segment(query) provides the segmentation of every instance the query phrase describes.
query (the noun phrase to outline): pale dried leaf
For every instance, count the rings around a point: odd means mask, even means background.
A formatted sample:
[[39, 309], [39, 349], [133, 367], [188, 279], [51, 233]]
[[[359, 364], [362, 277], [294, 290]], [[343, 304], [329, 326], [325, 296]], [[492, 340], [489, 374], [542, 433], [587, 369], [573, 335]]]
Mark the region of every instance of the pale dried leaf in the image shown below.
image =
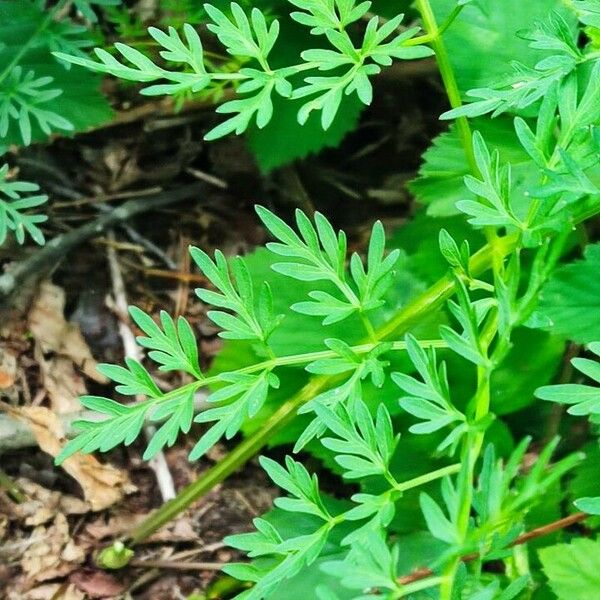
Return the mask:
[[32, 533], [32, 537], [38, 539], [26, 549], [21, 560], [21, 567], [25, 575], [34, 582], [41, 582], [65, 576], [75, 570], [86, 559], [86, 552], [71, 539], [67, 520], [64, 515], [58, 514], [51, 525], [37, 527]]
[[[93, 511], [98, 511], [108, 507], [121, 500], [124, 495], [134, 492], [136, 488], [130, 481], [126, 473], [107, 464], [102, 464], [92, 455], [76, 454], [63, 462], [62, 466], [81, 486], [85, 498], [89, 503]], [[59, 454], [65, 441], [64, 433], [61, 422], [55, 414], [45, 407], [25, 407], [18, 410], [18, 415], [27, 420], [41, 449], [54, 457]]]
[[31, 589], [26, 592], [22, 592], [18, 590], [14, 590], [12, 594], [9, 593], [7, 600], [85, 600], [85, 594], [77, 589], [75, 585], [71, 584], [64, 584], [55, 583], [51, 584], [45, 584]]
[[28, 319], [31, 332], [44, 354], [51, 352], [71, 359], [75, 365], [89, 377], [101, 383], [106, 383], [106, 379], [96, 369], [97, 364], [77, 325], [67, 322], [64, 317], [65, 299], [64, 290], [48, 281], [44, 281], [40, 286], [38, 295], [30, 311]]
[[[91, 523], [86, 524], [84, 530], [87, 535], [97, 541], [116, 538], [131, 531], [132, 528], [146, 519], [150, 515], [146, 514], [135, 514], [123, 512], [110, 517], [108, 520], [101, 518]], [[146, 541], [149, 543], [159, 543], [190, 542], [197, 541], [199, 538], [197, 533], [194, 529], [189, 515], [185, 515], [173, 520], [151, 535]]]
[[27, 497], [26, 501], [18, 504], [12, 503], [10, 518], [22, 521], [28, 526], [36, 526], [46, 523], [51, 520], [59, 513], [67, 515], [84, 514], [91, 510], [90, 504], [74, 496], [56, 491], [51, 491], [36, 483], [24, 478], [20, 478], [17, 483]]
[[48, 394], [52, 410], [58, 414], [66, 414], [73, 413], [83, 410], [79, 398], [88, 392], [82, 376], [77, 372], [71, 359], [63, 356], [54, 356], [46, 360], [42, 352], [38, 351], [39, 346], [36, 346], [35, 357], [40, 368], [43, 385]]

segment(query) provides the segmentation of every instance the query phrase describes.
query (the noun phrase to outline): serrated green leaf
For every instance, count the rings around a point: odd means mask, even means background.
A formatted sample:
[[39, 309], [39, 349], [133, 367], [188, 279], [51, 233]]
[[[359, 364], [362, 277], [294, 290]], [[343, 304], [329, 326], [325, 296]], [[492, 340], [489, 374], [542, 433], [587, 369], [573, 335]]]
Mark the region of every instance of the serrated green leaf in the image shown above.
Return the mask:
[[538, 553], [545, 573], [552, 591], [556, 594], [559, 600], [573, 600], [574, 598], [591, 599], [595, 598], [600, 587], [600, 542], [589, 539], [582, 538], [573, 540], [570, 544], [560, 544], [540, 549]]
[[551, 330], [553, 334], [563, 336], [579, 343], [588, 343], [600, 339], [600, 281], [597, 276], [600, 265], [600, 244], [587, 246], [583, 259], [561, 267], [555, 271], [548, 281], [542, 288], [536, 313], [546, 324], [542, 328]]

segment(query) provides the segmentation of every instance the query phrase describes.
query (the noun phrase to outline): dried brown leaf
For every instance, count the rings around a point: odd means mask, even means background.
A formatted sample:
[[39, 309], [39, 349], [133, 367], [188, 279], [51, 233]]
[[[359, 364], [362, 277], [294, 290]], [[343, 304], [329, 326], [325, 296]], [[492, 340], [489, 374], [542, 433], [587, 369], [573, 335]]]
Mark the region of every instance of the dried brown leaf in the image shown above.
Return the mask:
[[[108, 520], [101, 518], [91, 523], [85, 524], [85, 533], [96, 541], [101, 541], [110, 538], [115, 538], [125, 534], [148, 517], [148, 513], [135, 514], [127, 512], [123, 512], [110, 517]], [[149, 543], [168, 543], [198, 541], [199, 537], [191, 522], [192, 517], [189, 515], [185, 515], [175, 519], [150, 536], [146, 541]]]
[[38, 586], [25, 592], [17, 589], [11, 591], [6, 600], [85, 600], [84, 593], [76, 589], [75, 585], [71, 584], [65, 584], [54, 583]]
[[69, 580], [74, 584], [77, 589], [86, 594], [87, 598], [94, 599], [110, 598], [118, 596], [124, 592], [125, 586], [121, 583], [112, 575], [104, 571], [92, 569], [81, 569], [71, 574]]
[[64, 317], [65, 299], [64, 290], [48, 281], [44, 281], [40, 286], [38, 295], [33, 304], [28, 317], [30, 330], [40, 349], [43, 354], [54, 353], [71, 359], [75, 365], [89, 377], [101, 383], [106, 383], [107, 379], [97, 371], [97, 364], [77, 325], [67, 322]]
[[58, 514], [51, 525], [38, 527], [33, 530], [32, 537], [37, 540], [26, 549], [21, 560], [21, 567], [25, 575], [32, 581], [41, 582], [65, 576], [72, 572], [85, 560], [86, 552], [71, 539], [67, 520], [64, 515]]
[[22, 521], [28, 526], [37, 526], [49, 522], [59, 513], [67, 515], [74, 515], [85, 514], [91, 510], [90, 504], [74, 496], [56, 491], [52, 491], [25, 478], [21, 478], [16, 482], [28, 499], [20, 504], [10, 503], [10, 519]]
[[[133, 493], [137, 489], [130, 481], [126, 473], [110, 465], [101, 463], [92, 455], [76, 454], [63, 462], [62, 467], [78, 482], [82, 489], [85, 497], [93, 511], [98, 511], [108, 507], [121, 500], [125, 494]], [[59, 454], [65, 441], [62, 425], [57, 416], [51, 411], [44, 407], [25, 407], [18, 410], [17, 414], [28, 422], [41, 449], [54, 457]]]

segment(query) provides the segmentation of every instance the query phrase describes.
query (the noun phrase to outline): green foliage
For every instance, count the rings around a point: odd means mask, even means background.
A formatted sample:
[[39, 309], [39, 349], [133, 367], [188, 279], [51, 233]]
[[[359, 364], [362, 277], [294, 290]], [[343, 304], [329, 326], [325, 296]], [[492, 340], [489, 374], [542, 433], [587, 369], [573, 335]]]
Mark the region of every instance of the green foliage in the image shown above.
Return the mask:
[[350, 287], [346, 272], [347, 244], [344, 233], [336, 234], [326, 218], [320, 212], [315, 214], [315, 228], [301, 211], [296, 211], [296, 220], [301, 238], [278, 217], [259, 206], [257, 210], [266, 227], [279, 243], [267, 243], [267, 248], [278, 255], [303, 261], [276, 263], [272, 267], [276, 272], [301, 281], [330, 281], [338, 290], [343, 298], [337, 298], [327, 292], [317, 291], [309, 293], [311, 301], [297, 303], [291, 307], [295, 311], [314, 316], [324, 316], [323, 325], [328, 325], [342, 320], [357, 312], [363, 314], [383, 305], [382, 297], [392, 283], [393, 269], [399, 255], [397, 249], [384, 257], [385, 237], [382, 224], [378, 221], [373, 227], [368, 253], [366, 270], [358, 254], [354, 253], [350, 259], [350, 275], [355, 288]]
[[27, 234], [38, 244], [44, 244], [44, 235], [37, 225], [47, 220], [46, 215], [28, 214], [28, 209], [36, 208], [46, 202], [48, 198], [45, 194], [35, 193], [39, 191], [39, 186], [33, 183], [22, 181], [11, 181], [7, 180], [9, 170], [8, 165], [3, 165], [0, 169], [0, 245], [5, 242], [9, 230], [13, 231], [15, 237], [19, 244], [23, 244]]
[[545, 573], [548, 578], [550, 587], [559, 600], [570, 600], [574, 598], [591, 599], [595, 597], [600, 586], [600, 542], [587, 539], [575, 539], [569, 544], [560, 544], [539, 550], [539, 556]]
[[[525, 4], [510, 0], [502, 10], [489, 1], [441, 2], [435, 8], [451, 15], [436, 29], [428, 0], [416, 2], [428, 32], [416, 39], [416, 28], [400, 29], [401, 15], [382, 23], [369, 15], [370, 3], [351, 0], [295, 1], [291, 18], [322, 44], [302, 50], [300, 64], [277, 66], [274, 61], [281, 38], [279, 21], [261, 9], [205, 5], [208, 29], [233, 57], [220, 63], [207, 59], [200, 36], [188, 22], [181, 31], [149, 29], [163, 63], [123, 43], [115, 45], [119, 58], [99, 48], [95, 59], [59, 52], [60, 59], [149, 85], [142, 92], [151, 95], [215, 94], [226, 83], [239, 95], [217, 109], [230, 117], [206, 135], [210, 139], [267, 125], [273, 117], [275, 102], [299, 101], [298, 122], [303, 123], [317, 112], [323, 128], [331, 126], [348, 94], [369, 105], [372, 94], [371, 78], [394, 60], [429, 56], [428, 41], [435, 49], [457, 123], [435, 143], [413, 188], [434, 215], [467, 215], [433, 222], [421, 215], [388, 243], [381, 222], [374, 223], [364, 253], [348, 251], [348, 239], [319, 211], [311, 218], [298, 209], [293, 225], [260, 205], [256, 210], [271, 239], [266, 249], [241, 259], [191, 248], [192, 256], [209, 283], [197, 292], [227, 345], [208, 373], [202, 372], [192, 326], [162, 313], [159, 322], [136, 308], [130, 314], [144, 334], [139, 341], [158, 371], [182, 370], [189, 377], [183, 385], [166, 393], [152, 369], [135, 360], [98, 367], [133, 404], [95, 396], [83, 397], [83, 405], [100, 413], [103, 419], [80, 423], [81, 434], [65, 446], [58, 463], [78, 451], [104, 451], [135, 440], [147, 419], [159, 425], [143, 456], [149, 458], [200, 422], [203, 429], [189, 458], [199, 458], [221, 439], [247, 434], [249, 441], [222, 461], [208, 477], [213, 483], [267, 443], [292, 442], [294, 454], [305, 449], [340, 476], [334, 500], [322, 488], [325, 478], [289, 455], [281, 463], [262, 456], [259, 463], [282, 492], [273, 511], [254, 520], [255, 531], [228, 537], [228, 544], [248, 554], [249, 562], [226, 565], [228, 575], [252, 583], [237, 597], [252, 600], [289, 597], [301, 581], [315, 584], [308, 593], [320, 599], [435, 598], [442, 600], [508, 600], [531, 595], [541, 579], [530, 547], [521, 546], [526, 527], [560, 515], [562, 498], [575, 498], [576, 483], [591, 466], [569, 443], [560, 446], [551, 421], [538, 440], [512, 438], [543, 425], [523, 422], [535, 388], [539, 398], [570, 405], [569, 414], [598, 416], [598, 389], [577, 381], [548, 387], [560, 360], [562, 339], [527, 327], [545, 327], [576, 342], [594, 333], [596, 246], [588, 246], [584, 260], [561, 267], [572, 246], [572, 227], [600, 211], [598, 152], [600, 58], [591, 41], [577, 41], [588, 6], [559, 9], [553, 0]], [[563, 548], [545, 547], [538, 553], [551, 588], [561, 598], [576, 582], [579, 598], [597, 589], [595, 559], [578, 560], [583, 548], [591, 556], [590, 540]], [[600, 382], [598, 363], [579, 357], [572, 363], [584, 375]], [[582, 511], [600, 512], [593, 489], [575, 502]], [[464, 92], [474, 81], [473, 103], [459, 107], [455, 75]], [[195, 413], [195, 392], [208, 387], [208, 407]], [[494, 70], [507, 68], [508, 58], [522, 61], [506, 79]], [[440, 30], [447, 36], [449, 56], [440, 40]], [[502, 45], [494, 69], [486, 66]], [[488, 115], [513, 112], [493, 122]], [[472, 132], [466, 118], [477, 115]], [[527, 31], [516, 38], [516, 23]], [[575, 473], [569, 489], [564, 476]], [[600, 356], [597, 341], [589, 348]], [[505, 568], [488, 568], [490, 560]], [[482, 48], [474, 59], [473, 44]]]
[[[84, 49], [93, 44], [86, 28], [67, 20], [56, 21], [56, 17], [64, 2], [57, 3], [54, 7], [46, 9], [41, 2], [8, 0], [0, 4], [0, 134], [5, 144], [26, 144], [43, 139], [56, 131], [63, 134], [85, 129], [108, 120], [112, 113], [104, 97], [99, 93], [99, 79], [90, 73], [76, 73], [70, 69], [68, 63], [59, 62], [52, 56], [52, 52], [65, 52], [82, 57]], [[87, 14], [90, 2], [79, 1], [76, 6]], [[103, 0], [104, 4], [110, 2], [114, 4], [114, 0]]]
[[575, 0], [573, 4], [576, 11], [577, 11], [580, 21], [585, 24], [596, 28], [600, 28], [600, 6], [596, 0]]
[[540, 301], [532, 323], [579, 343], [587, 343], [600, 339], [600, 285], [596, 276], [600, 267], [600, 244], [587, 246], [583, 259], [563, 266], [557, 270], [541, 290]]
[[[552, 48], [549, 52], [533, 44], [536, 33], [524, 34], [524, 30], [537, 30], [554, 10], [557, 23], [564, 21], [572, 37], [575, 33], [574, 16], [560, 0], [539, 0], [528, 2], [517, 0], [506, 0], [503, 4], [503, 10], [498, 10], [494, 0], [477, 0], [468, 4], [445, 33], [444, 38], [461, 91], [465, 92], [472, 89], [480, 89], [506, 82], [508, 73], [514, 70], [514, 77], [522, 74], [533, 78], [537, 73], [535, 65], [557, 52]], [[442, 0], [432, 5], [440, 23], [456, 5], [455, 0]], [[550, 28], [550, 37], [554, 32], [549, 24], [542, 28]]]
[[[457, 201], [475, 201], [477, 197], [464, 185], [464, 177], [470, 173], [467, 157], [456, 128], [453, 124], [449, 130], [437, 137], [423, 156], [423, 162], [420, 168], [418, 178], [409, 183], [409, 188], [415, 195], [418, 201], [427, 205], [428, 214], [437, 217], [458, 214]], [[499, 154], [500, 165], [510, 164], [514, 197], [518, 201], [521, 196], [519, 192], [524, 191], [535, 182], [535, 172], [532, 173], [530, 159], [520, 144], [510, 120], [505, 117], [499, 117], [493, 120], [477, 119], [473, 121], [473, 127], [482, 136], [491, 152]]]
[[277, 97], [273, 98], [274, 112], [273, 117], [266, 126], [261, 129], [253, 125], [247, 132], [248, 144], [262, 171], [269, 172], [276, 168], [320, 151], [326, 147], [337, 147], [347, 133], [357, 127], [364, 104], [355, 96], [346, 96], [342, 99], [338, 112], [329, 128], [323, 131], [317, 112], [313, 112], [301, 126], [296, 119], [302, 100]]

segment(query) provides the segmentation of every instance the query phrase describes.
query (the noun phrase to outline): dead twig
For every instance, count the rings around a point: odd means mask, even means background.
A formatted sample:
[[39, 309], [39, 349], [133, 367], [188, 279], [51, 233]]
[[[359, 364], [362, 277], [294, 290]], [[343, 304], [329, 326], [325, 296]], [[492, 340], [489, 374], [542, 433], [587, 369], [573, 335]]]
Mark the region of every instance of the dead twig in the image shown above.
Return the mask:
[[[107, 254], [113, 289], [113, 294], [116, 308], [123, 314], [127, 314], [129, 304], [127, 300], [125, 286], [114, 245], [107, 246]], [[148, 463], [150, 468], [154, 471], [162, 498], [164, 503], [176, 497], [175, 485], [163, 452], [159, 451]], [[136, 343], [135, 336], [128, 323], [123, 320], [118, 325], [123, 344], [125, 357], [140, 361], [143, 359], [140, 347]], [[145, 436], [148, 442], [156, 432], [156, 428], [151, 423], [144, 426]], [[114, 242], [114, 234], [110, 229], [107, 236], [109, 240]]]
[[129, 200], [119, 207], [99, 216], [94, 220], [74, 230], [56, 237], [23, 261], [14, 264], [9, 271], [0, 276], [0, 299], [7, 299], [17, 289], [21, 295], [23, 285], [27, 282], [39, 280], [55, 269], [57, 265], [71, 250], [93, 237], [98, 235], [111, 226], [124, 222], [136, 215], [188, 199], [196, 199], [206, 191], [206, 184], [199, 182], [159, 193], [155, 195]]
[[190, 562], [182, 561], [160, 560], [131, 560], [128, 566], [142, 568], [178, 570], [181, 571], [208, 571], [219, 571], [228, 563], [208, 562]]

